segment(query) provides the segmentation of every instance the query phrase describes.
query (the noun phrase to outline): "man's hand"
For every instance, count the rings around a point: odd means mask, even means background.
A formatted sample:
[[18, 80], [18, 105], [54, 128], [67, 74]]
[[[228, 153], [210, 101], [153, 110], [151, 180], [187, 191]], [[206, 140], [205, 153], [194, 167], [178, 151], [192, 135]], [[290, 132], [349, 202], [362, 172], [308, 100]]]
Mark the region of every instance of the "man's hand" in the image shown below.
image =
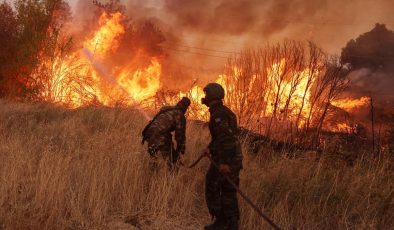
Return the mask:
[[221, 164], [220, 163], [219, 168], [220, 173], [225, 174], [227, 174], [231, 172], [230, 167], [229, 165], [225, 164]]

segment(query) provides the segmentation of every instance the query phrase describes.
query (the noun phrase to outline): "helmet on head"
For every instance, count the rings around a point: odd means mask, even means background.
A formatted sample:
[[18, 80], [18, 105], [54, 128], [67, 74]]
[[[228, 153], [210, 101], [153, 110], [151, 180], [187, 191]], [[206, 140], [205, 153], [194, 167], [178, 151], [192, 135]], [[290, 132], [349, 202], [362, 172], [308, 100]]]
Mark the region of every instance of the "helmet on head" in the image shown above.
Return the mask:
[[210, 83], [206, 85], [203, 90], [205, 94], [205, 98], [203, 98], [201, 99], [201, 103], [206, 105], [209, 106], [212, 101], [220, 100], [224, 99], [225, 93], [224, 89], [220, 84], [216, 83]]
[[186, 97], [184, 97], [175, 105], [180, 108], [185, 112], [186, 112], [186, 111], [190, 105], [191, 103], [190, 99]]
[[225, 90], [224, 89], [220, 84], [216, 83], [210, 83], [206, 85], [203, 90], [204, 91], [206, 95], [206, 99], [211, 100], [209, 101], [216, 100], [220, 100], [224, 99], [225, 94]]

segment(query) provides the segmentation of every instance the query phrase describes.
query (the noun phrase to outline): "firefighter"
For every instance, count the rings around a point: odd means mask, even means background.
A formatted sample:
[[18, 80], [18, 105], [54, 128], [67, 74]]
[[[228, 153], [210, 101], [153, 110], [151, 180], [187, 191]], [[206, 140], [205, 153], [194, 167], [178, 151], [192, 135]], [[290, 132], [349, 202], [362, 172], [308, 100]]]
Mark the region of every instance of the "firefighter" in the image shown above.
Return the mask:
[[222, 86], [216, 83], [210, 83], [204, 88], [205, 98], [201, 99], [203, 104], [209, 107], [210, 116], [209, 127], [211, 135], [211, 141], [207, 150], [210, 156], [219, 168], [215, 167], [212, 163], [206, 175], [205, 196], [208, 209], [214, 220], [213, 223], [205, 227], [205, 230], [237, 230], [240, 215], [237, 198], [237, 190], [221, 175], [226, 174], [238, 187], [239, 183], [239, 174], [242, 167], [242, 154], [240, 144], [238, 140], [239, 129], [238, 128], [236, 115], [227, 107], [223, 103], [225, 92]]
[[[168, 159], [169, 166], [173, 168], [175, 164], [178, 160], [180, 155], [185, 153], [185, 137], [186, 121], [185, 114], [190, 104], [190, 100], [186, 97], [184, 97], [174, 106], [163, 106], [160, 110], [144, 129], [142, 133], [143, 140], [142, 141], [142, 145], [146, 140], [148, 143], [148, 152], [153, 158], [157, 158], [158, 155]], [[174, 148], [172, 137], [173, 139], [172, 132], [175, 132], [176, 148]]]

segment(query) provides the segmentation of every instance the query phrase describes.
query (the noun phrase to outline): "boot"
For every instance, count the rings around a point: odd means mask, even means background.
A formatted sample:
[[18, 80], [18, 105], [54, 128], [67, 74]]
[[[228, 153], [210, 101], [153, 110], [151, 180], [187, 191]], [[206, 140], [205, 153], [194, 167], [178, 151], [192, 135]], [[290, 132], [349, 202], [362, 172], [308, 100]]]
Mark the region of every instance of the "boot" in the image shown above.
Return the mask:
[[238, 230], [239, 228], [239, 218], [237, 217], [232, 217], [228, 219], [227, 223], [226, 230]]
[[227, 225], [227, 220], [222, 217], [217, 217], [213, 223], [204, 227], [204, 230], [225, 230]]

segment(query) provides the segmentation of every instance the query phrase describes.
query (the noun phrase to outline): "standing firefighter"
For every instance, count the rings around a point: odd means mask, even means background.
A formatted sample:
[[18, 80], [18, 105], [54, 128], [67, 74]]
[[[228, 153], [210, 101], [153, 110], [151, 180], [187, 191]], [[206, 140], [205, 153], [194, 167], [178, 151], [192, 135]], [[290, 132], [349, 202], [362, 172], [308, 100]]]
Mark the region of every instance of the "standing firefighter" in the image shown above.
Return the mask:
[[[190, 100], [186, 97], [184, 97], [174, 106], [168, 106], [162, 107], [158, 113], [143, 130], [142, 135], [143, 139], [142, 144], [146, 141], [148, 142], [148, 153], [153, 157], [157, 157], [158, 153], [164, 157], [168, 157], [169, 164], [172, 168], [178, 160], [180, 154], [184, 154], [185, 150], [185, 137], [186, 121], [185, 114], [190, 104]], [[176, 149], [174, 148], [172, 138], [172, 134], [175, 130]]]
[[220, 167], [216, 167], [212, 163], [206, 175], [205, 195], [208, 208], [210, 213], [215, 220], [212, 224], [205, 227], [206, 230], [234, 230], [238, 229], [239, 215], [239, 211], [237, 197], [237, 191], [221, 174], [225, 175], [238, 186], [239, 184], [239, 173], [242, 168], [242, 154], [238, 138], [238, 129], [236, 116], [228, 107], [224, 106], [222, 101], [225, 93], [223, 87], [216, 83], [210, 83], [204, 88], [205, 96], [201, 102], [209, 107], [210, 116], [209, 127], [212, 138], [208, 148], [209, 153], [213, 162]]

